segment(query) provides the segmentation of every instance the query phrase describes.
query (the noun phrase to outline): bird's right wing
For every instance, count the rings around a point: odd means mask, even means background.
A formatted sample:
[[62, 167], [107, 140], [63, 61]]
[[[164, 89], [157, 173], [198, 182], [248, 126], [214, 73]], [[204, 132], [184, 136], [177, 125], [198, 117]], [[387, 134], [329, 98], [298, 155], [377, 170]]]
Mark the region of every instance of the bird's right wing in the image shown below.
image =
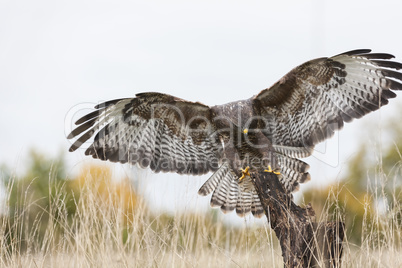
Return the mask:
[[85, 154], [103, 160], [123, 163], [138, 164], [142, 167], [149, 167], [156, 172], [175, 172], [181, 174], [201, 175], [218, 169], [222, 147], [215, 134], [215, 128], [212, 123], [210, 108], [200, 103], [190, 102], [165, 94], [155, 93], [140, 93], [134, 98], [120, 99], [106, 102], [96, 106], [95, 111], [84, 116], [76, 122], [78, 126], [69, 134], [68, 139], [78, 137], [72, 145], [69, 151], [74, 151], [80, 147], [94, 135], [93, 143], [86, 149]]

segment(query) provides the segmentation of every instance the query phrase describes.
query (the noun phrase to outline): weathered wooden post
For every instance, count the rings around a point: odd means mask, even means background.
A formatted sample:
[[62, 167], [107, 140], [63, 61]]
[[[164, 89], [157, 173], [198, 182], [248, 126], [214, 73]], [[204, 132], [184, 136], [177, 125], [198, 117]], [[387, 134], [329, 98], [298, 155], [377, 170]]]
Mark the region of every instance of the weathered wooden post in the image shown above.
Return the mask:
[[306, 208], [301, 208], [293, 202], [291, 197], [285, 191], [275, 174], [266, 172], [251, 173], [252, 180], [256, 188], [267, 218], [271, 226], [280, 242], [285, 267], [340, 267], [342, 252], [342, 243], [344, 235], [344, 223], [338, 222], [315, 223], [315, 212], [309, 204]]

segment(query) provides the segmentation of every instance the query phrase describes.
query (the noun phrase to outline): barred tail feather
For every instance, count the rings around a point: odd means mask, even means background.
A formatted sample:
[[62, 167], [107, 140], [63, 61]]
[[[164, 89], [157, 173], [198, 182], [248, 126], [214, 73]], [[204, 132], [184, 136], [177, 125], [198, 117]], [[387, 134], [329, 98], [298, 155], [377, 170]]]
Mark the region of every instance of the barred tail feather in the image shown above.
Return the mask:
[[247, 215], [251, 212], [252, 200], [252, 193], [243, 191], [240, 195], [237, 201], [236, 208], [236, 213], [241, 217], [243, 217]]
[[257, 193], [254, 193], [253, 196], [251, 207], [251, 211], [253, 215], [254, 216], [260, 218], [264, 215], [264, 212], [263, 207], [261, 203]]
[[228, 173], [230, 169], [229, 165], [225, 163], [216, 171], [214, 173], [201, 187], [198, 192], [199, 195], [205, 196], [209, 194], [216, 189], [218, 185], [224, 176]]
[[281, 174], [279, 178], [286, 191], [290, 193], [297, 191], [300, 183], [304, 183], [310, 180], [310, 174], [307, 172], [309, 168], [308, 164], [298, 159], [287, 156], [281, 154], [277, 154], [278, 163], [281, 170]]
[[221, 205], [221, 210], [225, 213], [227, 213], [233, 211], [236, 207], [236, 200], [238, 199], [239, 189], [238, 183], [237, 180], [235, 180], [231, 179], [231, 182], [229, 188], [227, 192], [226, 200], [222, 206]]

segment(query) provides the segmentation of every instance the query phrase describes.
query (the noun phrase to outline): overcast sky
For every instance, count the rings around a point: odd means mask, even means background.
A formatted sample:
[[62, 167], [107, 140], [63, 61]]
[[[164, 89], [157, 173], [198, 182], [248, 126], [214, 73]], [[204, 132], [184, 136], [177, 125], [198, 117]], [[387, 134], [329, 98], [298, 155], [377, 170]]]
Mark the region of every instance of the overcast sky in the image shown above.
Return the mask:
[[[61, 151], [65, 152], [72, 173], [86, 159], [80, 150], [73, 153], [66, 153], [70, 144], [66, 139], [66, 132], [71, 130], [71, 118], [101, 101], [124, 97], [130, 97], [139, 92], [158, 91], [210, 105], [220, 104], [240, 99], [248, 98], [271, 85], [294, 67], [313, 58], [332, 55], [358, 48], [371, 48], [375, 51], [392, 53], [402, 61], [401, 1], [299, 1], [81, 1], [38, 0], [34, 1], [2, 0], [0, 4], [0, 119], [2, 128], [0, 143], [0, 162], [19, 170], [30, 148], [35, 148], [50, 155], [55, 155]], [[320, 147], [314, 158], [309, 158], [314, 185], [337, 177], [347, 159], [351, 157], [358, 141], [365, 135], [363, 125], [376, 122], [389, 113], [385, 108], [381, 115], [373, 115], [350, 125], [333, 139]], [[182, 188], [168, 189], [176, 183], [167, 183], [168, 179], [147, 178], [147, 188], [152, 200], [158, 200], [160, 186], [167, 192], [172, 191], [181, 196]], [[187, 190], [184, 202], [191, 203], [197, 191], [188, 177], [180, 179]], [[207, 205], [210, 197], [194, 201]], [[398, 100], [388, 106], [401, 105], [402, 101]], [[183, 202], [181, 197], [174, 199], [176, 203]], [[205, 177], [196, 180], [199, 185]]]

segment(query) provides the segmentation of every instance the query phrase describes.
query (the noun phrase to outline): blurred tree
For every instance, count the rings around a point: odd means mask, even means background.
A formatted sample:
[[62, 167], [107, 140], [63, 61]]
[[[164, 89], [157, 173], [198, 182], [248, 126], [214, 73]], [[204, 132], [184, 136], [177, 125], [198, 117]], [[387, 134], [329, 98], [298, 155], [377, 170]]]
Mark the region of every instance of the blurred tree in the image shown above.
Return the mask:
[[[67, 216], [70, 220], [75, 211], [75, 206], [73, 196], [77, 197], [79, 193], [73, 193], [72, 189], [68, 180], [66, 180], [64, 159], [62, 155], [52, 158], [46, 156], [32, 149], [29, 153], [25, 174], [21, 176], [13, 175], [9, 172], [2, 172], [4, 177], [5, 187], [8, 188], [7, 206], [6, 211], [8, 215], [4, 215], [6, 221], [6, 225], [3, 217], [3, 224], [6, 228], [5, 237], [11, 249], [23, 250], [27, 249], [28, 243], [35, 239], [38, 245], [41, 245], [49, 222], [57, 228], [60, 217]], [[57, 234], [56, 230], [53, 234]]]
[[[3, 241], [9, 245], [9, 250], [27, 250], [30, 245], [43, 246], [43, 241], [50, 243], [59, 239], [64, 232], [73, 228], [66, 228], [66, 224], [71, 226], [76, 219], [75, 215], [80, 203], [80, 198], [84, 193], [87, 197], [90, 191], [95, 202], [121, 209], [125, 225], [130, 218], [137, 203], [137, 198], [127, 178], [117, 181], [112, 180], [111, 170], [105, 166], [85, 166], [75, 178], [67, 179], [64, 159], [62, 155], [52, 158], [31, 149], [29, 154], [25, 172], [22, 176], [13, 175], [7, 167], [3, 165], [1, 171], [3, 181], [7, 189], [6, 208], [2, 216], [3, 236]], [[34, 247], [29, 250], [36, 250]], [[53, 239], [48, 239], [50, 235]]]
[[94, 197], [97, 202], [100, 202], [107, 206], [112, 206], [121, 210], [121, 214], [124, 215], [124, 222], [127, 223], [131, 218], [138, 201], [138, 198], [128, 178], [118, 179], [113, 180], [112, 172], [106, 165], [88, 165], [83, 167], [77, 177], [72, 182], [72, 186], [81, 193], [90, 194]]

